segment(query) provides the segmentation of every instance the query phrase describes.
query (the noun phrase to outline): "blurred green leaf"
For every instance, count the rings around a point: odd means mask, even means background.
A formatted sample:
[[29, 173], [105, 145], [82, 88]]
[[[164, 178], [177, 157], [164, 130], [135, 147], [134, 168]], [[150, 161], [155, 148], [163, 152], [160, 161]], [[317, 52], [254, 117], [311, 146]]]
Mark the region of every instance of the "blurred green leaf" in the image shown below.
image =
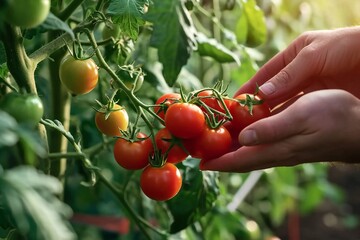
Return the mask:
[[60, 201], [56, 195], [62, 193], [62, 185], [56, 178], [43, 174], [30, 167], [22, 166], [4, 172], [0, 177], [0, 197], [1, 203], [17, 229], [29, 240], [62, 240], [75, 239], [75, 236], [66, 218], [69, 218], [72, 212], [70, 208]]
[[0, 147], [5, 146], [11, 146], [15, 144], [18, 140], [19, 138], [15, 130], [17, 128], [17, 124], [16, 120], [7, 113], [3, 111], [0, 110], [0, 120], [1, 118], [0, 125]]
[[245, 14], [247, 19], [248, 27], [246, 43], [248, 46], [255, 47], [262, 44], [266, 42], [267, 36], [267, 31], [265, 19], [264, 15], [261, 9], [256, 5], [256, 1], [254, 0], [242, 0]]
[[235, 33], [237, 42], [241, 44], [245, 44], [247, 39], [248, 31], [248, 21], [243, 9], [242, 10], [243, 12], [237, 20], [236, 22], [235, 29]]
[[183, 185], [181, 190], [177, 196], [171, 200], [167, 201], [167, 205], [173, 217], [173, 221], [170, 228], [170, 233], [175, 233], [186, 228], [186, 227], [203, 217], [207, 212], [213, 208], [216, 199], [219, 193], [218, 184], [218, 174], [215, 172], [199, 171], [198, 165], [199, 159], [187, 159], [181, 168], [183, 172]]
[[209, 38], [204, 34], [200, 32], [196, 35], [197, 45], [198, 46], [197, 51], [200, 55], [201, 56], [206, 56], [211, 57], [220, 63], [235, 62], [239, 65], [240, 65], [240, 60], [237, 55], [227, 48], [222, 44], [215, 39], [213, 38]]
[[107, 13], [111, 15], [114, 23], [119, 25], [122, 32], [128, 36], [133, 39], [137, 39], [139, 32], [139, 28], [146, 22], [142, 18], [144, 11], [145, 5], [149, 4], [149, 0], [131, 0], [125, 1], [111, 0], [108, 8]]
[[196, 44], [195, 35], [196, 31], [194, 27], [190, 16], [184, 4], [184, 0], [177, 1], [169, 0], [153, 0], [154, 4], [149, 9], [149, 11], [146, 15], [147, 20], [153, 23], [153, 32], [151, 37], [150, 44], [158, 50], [158, 60], [162, 63], [163, 67], [162, 73], [167, 83], [171, 86], [173, 86], [182, 68], [187, 62], [193, 49]]

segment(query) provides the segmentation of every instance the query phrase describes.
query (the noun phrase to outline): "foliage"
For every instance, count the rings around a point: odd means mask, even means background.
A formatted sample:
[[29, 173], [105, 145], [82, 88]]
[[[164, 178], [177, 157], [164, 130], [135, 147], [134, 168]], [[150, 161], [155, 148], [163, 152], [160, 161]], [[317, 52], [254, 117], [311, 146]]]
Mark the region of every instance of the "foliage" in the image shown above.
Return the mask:
[[[328, 25], [318, 19], [345, 19], [342, 15], [315, 15], [328, 1], [315, 1], [195, 0], [123, 0], [52, 0], [50, 13], [42, 24], [29, 30], [9, 25], [4, 17], [7, 4], [0, 5], [0, 101], [10, 92], [37, 94], [43, 101], [45, 112], [38, 126], [34, 127], [18, 122], [6, 112], [0, 111], [0, 239], [158, 239], [262, 239], [273, 234], [273, 229], [281, 224], [291, 210], [307, 215], [327, 197], [341, 203], [343, 194], [327, 181], [327, 165], [305, 165], [292, 168], [280, 168], [246, 174], [234, 174], [199, 171], [199, 159], [189, 158], [178, 164], [183, 180], [182, 188], [177, 196], [166, 202], [157, 202], [145, 197], [139, 186], [140, 171], [127, 171], [117, 164], [113, 155], [113, 148], [116, 138], [102, 134], [97, 130], [94, 119], [99, 102], [109, 107], [118, 102], [129, 114], [129, 130], [120, 134], [131, 142], [139, 131], [145, 132], [151, 139], [163, 124], [152, 110], [155, 102], [163, 93], [174, 92], [188, 93], [201, 88], [211, 87], [220, 82], [226, 89], [228, 96], [232, 96], [236, 89], [253, 75], [261, 64], [285, 46], [294, 36], [307, 29], [339, 26], [339, 20]], [[69, 52], [82, 59], [92, 58], [99, 68], [99, 81], [95, 89], [85, 95], [71, 95], [61, 83], [58, 72], [61, 60]], [[104, 39], [102, 33], [105, 27], [120, 27], [120, 34]], [[253, 184], [250, 193], [238, 196], [249, 182]], [[348, 7], [345, 24], [353, 24], [352, 13]], [[251, 226], [262, 230], [254, 234]], [[229, 206], [239, 200], [234, 209]], [[330, 3], [332, 10], [336, 4]]]

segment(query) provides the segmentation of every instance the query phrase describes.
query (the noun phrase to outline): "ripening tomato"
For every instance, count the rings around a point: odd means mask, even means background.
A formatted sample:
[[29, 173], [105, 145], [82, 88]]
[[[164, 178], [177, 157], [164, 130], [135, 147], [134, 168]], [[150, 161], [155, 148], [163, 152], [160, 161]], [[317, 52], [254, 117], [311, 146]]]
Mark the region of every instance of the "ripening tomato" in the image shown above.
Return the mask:
[[200, 134], [206, 128], [205, 116], [202, 110], [197, 105], [189, 103], [173, 103], [168, 109], [165, 115], [165, 125], [171, 134], [179, 138], [186, 139], [194, 137]]
[[9, 0], [11, 1], [6, 1], [7, 3], [5, 12], [7, 16], [3, 19], [9, 23], [9, 24], [25, 28], [30, 28], [35, 27], [41, 24], [45, 20], [49, 13], [51, 4], [50, 0]]
[[95, 115], [95, 123], [99, 131], [108, 136], [120, 136], [121, 134], [120, 130], [124, 130], [123, 131], [127, 130], [129, 119], [127, 112], [124, 108], [117, 104], [114, 104], [114, 105], [110, 111], [110, 114], [108, 115], [104, 112], [98, 111]]
[[140, 179], [140, 185], [142, 190], [145, 195], [154, 200], [160, 201], [164, 201], [168, 200], [172, 198], [180, 191], [182, 184], [182, 177], [180, 172], [178, 168], [174, 164], [170, 163], [166, 163], [160, 167], [155, 167], [150, 165], [145, 168], [142, 173]]
[[179, 101], [181, 99], [181, 95], [177, 93], [168, 93], [164, 94], [160, 97], [157, 100], [154, 107], [154, 111], [158, 116], [164, 120], [165, 118], [165, 114], [169, 106], [174, 103]]
[[178, 139], [174, 138], [168, 130], [167, 128], [162, 128], [156, 133], [155, 137], [155, 141], [157, 148], [162, 151], [160, 152], [163, 154], [167, 153], [167, 162], [173, 163], [175, 164], [185, 160], [188, 155], [184, 149], [179, 144], [180, 139]]
[[149, 158], [153, 153], [153, 146], [151, 141], [146, 134], [142, 133], [137, 134], [138, 141], [130, 141], [122, 138], [118, 138], [114, 145], [114, 151], [113, 149], [115, 159], [119, 165], [126, 169], [131, 170], [137, 170], [142, 169], [147, 166], [149, 162]]
[[[198, 96], [201, 97], [201, 101], [207, 105], [207, 106], [220, 112], [225, 114], [226, 112], [224, 107], [220, 101], [214, 94], [212, 90], [206, 90], [199, 92]], [[227, 108], [230, 106], [232, 101], [228, 99], [223, 99], [224, 103]], [[202, 106], [203, 111], [205, 111], [205, 110]], [[220, 116], [220, 119], [222, 119], [222, 116]]]
[[17, 120], [18, 123], [24, 123], [31, 126], [38, 124], [42, 117], [44, 112], [43, 104], [41, 100], [37, 95], [31, 94], [21, 94], [13, 92], [4, 96], [0, 104], [0, 109], [8, 113]]
[[235, 101], [232, 102], [229, 108], [231, 114], [233, 118], [231, 122], [232, 127], [234, 131], [239, 132], [247, 126], [263, 118], [270, 116], [270, 109], [266, 103], [262, 102], [260, 98], [256, 95], [250, 94], [241, 94], [235, 97]]
[[76, 95], [88, 93], [96, 87], [98, 80], [98, 68], [95, 62], [91, 58], [85, 59], [87, 60], [75, 59], [72, 55], [68, 55], [63, 58], [60, 64], [59, 73], [59, 77], [64, 86], [73, 94], [77, 94]]
[[214, 129], [207, 127], [200, 135], [193, 138], [184, 140], [185, 147], [188, 151], [192, 157], [203, 159], [212, 159], [220, 156], [230, 151], [232, 144], [232, 138], [228, 130], [223, 126]]

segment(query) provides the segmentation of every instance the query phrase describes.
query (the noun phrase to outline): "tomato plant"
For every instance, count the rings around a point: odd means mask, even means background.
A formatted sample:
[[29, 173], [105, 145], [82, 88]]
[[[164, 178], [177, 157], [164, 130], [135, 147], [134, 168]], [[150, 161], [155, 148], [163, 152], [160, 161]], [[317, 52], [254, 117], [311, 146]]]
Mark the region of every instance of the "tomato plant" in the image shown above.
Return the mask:
[[2, 100], [0, 105], [2, 110], [8, 112], [12, 116], [20, 123], [25, 123], [34, 126], [39, 123], [43, 115], [44, 111], [43, 104], [41, 100], [37, 95], [31, 94], [21, 94], [12, 92], [6, 95]]
[[105, 25], [102, 31], [102, 36], [104, 40], [111, 38], [113, 38], [117, 41], [120, 36], [121, 30], [119, 26], [120, 25], [118, 25], [111, 23]]
[[204, 113], [197, 105], [189, 103], [173, 103], [168, 109], [165, 115], [165, 125], [169, 132], [175, 136], [181, 138], [186, 139], [194, 137], [200, 134], [204, 130], [206, 126]]
[[125, 131], [127, 129], [129, 121], [129, 117], [127, 111], [121, 106], [117, 104], [113, 104], [110, 109], [106, 109], [103, 111], [101, 110], [96, 112], [95, 117], [95, 122], [97, 127], [99, 131], [106, 135], [111, 136], [120, 136], [121, 134], [121, 130]]
[[205, 160], [215, 158], [220, 156], [226, 153], [230, 150], [232, 142], [231, 136], [227, 129], [223, 126], [213, 129], [208, 127], [199, 135], [193, 138], [184, 140], [184, 144], [186, 148], [189, 152], [192, 157], [199, 158]]
[[270, 116], [270, 110], [267, 104], [262, 101], [257, 95], [251, 94], [241, 94], [236, 96], [232, 102], [229, 108], [231, 114], [233, 118], [231, 122], [232, 128], [235, 132], [239, 132], [247, 126], [263, 118]]
[[157, 147], [161, 152], [162, 154], [166, 154], [166, 161], [175, 164], [180, 162], [184, 160], [188, 155], [184, 149], [183, 150], [182, 142], [178, 139], [174, 138], [170, 133], [167, 128], [162, 128], [156, 133], [155, 138], [155, 142]]
[[147, 166], [149, 162], [149, 158], [153, 152], [153, 146], [151, 141], [146, 134], [142, 133], [138, 133], [135, 140], [130, 140], [122, 138], [118, 138], [114, 145], [114, 149], [113, 151], [116, 162], [122, 167], [128, 170], [138, 170], [143, 168]]
[[26, 28], [30, 28], [35, 27], [43, 22], [46, 18], [49, 13], [50, 8], [51, 4], [50, 0], [30, 0], [32, 1], [24, 0], [13, 0], [7, 1], [6, 14], [6, 21], [10, 24], [21, 27]]
[[145, 195], [154, 200], [161, 201], [165, 201], [170, 199], [174, 197], [180, 191], [182, 184], [182, 177], [180, 172], [178, 168], [174, 164], [170, 163], [166, 163], [160, 167], [155, 167], [150, 165], [145, 168], [142, 173], [140, 179], [140, 184], [141, 188]]
[[154, 111], [160, 118], [165, 119], [165, 114], [170, 105], [174, 103], [179, 101], [181, 99], [181, 95], [178, 93], [166, 93], [159, 97], [156, 102], [154, 107]]
[[97, 84], [98, 80], [98, 68], [95, 62], [90, 58], [85, 60], [77, 59], [73, 55], [68, 55], [63, 58], [60, 64], [59, 72], [59, 76], [61, 81], [69, 91], [73, 94], [84, 94], [89, 92], [95, 88]]

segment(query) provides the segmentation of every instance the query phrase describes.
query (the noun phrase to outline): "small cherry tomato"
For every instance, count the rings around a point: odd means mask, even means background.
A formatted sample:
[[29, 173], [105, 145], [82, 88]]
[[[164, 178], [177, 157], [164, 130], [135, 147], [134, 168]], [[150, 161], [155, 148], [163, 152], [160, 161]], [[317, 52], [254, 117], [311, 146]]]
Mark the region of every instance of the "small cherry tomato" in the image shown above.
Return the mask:
[[184, 140], [184, 144], [186, 148], [192, 157], [203, 159], [211, 159], [216, 158], [230, 151], [232, 144], [232, 138], [229, 132], [223, 125], [215, 129], [207, 127], [200, 135], [193, 138]]
[[181, 95], [177, 93], [167, 93], [158, 98], [155, 104], [154, 111], [158, 116], [164, 120], [165, 118], [165, 114], [169, 106], [174, 103], [179, 101], [181, 99]]
[[[202, 102], [212, 109], [224, 114], [226, 113], [225, 109], [221, 102], [214, 94], [212, 90], [206, 90], [199, 92], [198, 96], [200, 97]], [[230, 106], [232, 101], [228, 99], [223, 99], [225, 105], [228, 109]], [[219, 120], [224, 118], [223, 116], [219, 114], [215, 114], [215, 116], [218, 116]], [[200, 108], [205, 112], [206, 112], [206, 109], [203, 107]]]
[[125, 109], [119, 105], [118, 104], [114, 104], [113, 109], [111, 109], [109, 114], [107, 116], [106, 112], [102, 112], [100, 111], [96, 112], [95, 117], [95, 123], [99, 131], [108, 136], [120, 136], [121, 134], [120, 130], [124, 130], [123, 131], [127, 130], [129, 119], [128, 115]]
[[30, 28], [35, 27], [41, 24], [45, 20], [49, 13], [51, 4], [51, 0], [13, 0], [9, 1], [4, 1], [7, 2], [5, 13], [6, 13], [5, 21], [12, 25], [21, 27], [26, 28]]
[[206, 128], [205, 116], [202, 110], [197, 105], [189, 103], [173, 103], [168, 109], [165, 115], [165, 125], [169, 132], [176, 137], [184, 139], [192, 138], [200, 134]]
[[161, 150], [162, 155], [163, 154], [167, 153], [167, 160], [165, 161], [176, 164], [184, 160], [188, 155], [184, 150], [182, 146], [179, 145], [179, 143], [180, 139], [175, 139], [171, 134], [166, 128], [162, 128], [156, 133], [155, 138], [156, 145], [159, 150]]
[[114, 145], [114, 151], [113, 149], [115, 159], [120, 166], [128, 170], [137, 170], [142, 169], [147, 166], [149, 162], [149, 158], [153, 153], [153, 146], [151, 141], [146, 134], [142, 133], [138, 133], [137, 136], [138, 140], [134, 141], [130, 141], [122, 138], [118, 138]]
[[16, 122], [27, 124], [31, 126], [38, 124], [42, 117], [44, 112], [44, 108], [41, 99], [37, 95], [31, 94], [24, 94], [24, 95], [17, 93], [13, 92], [4, 96], [4, 98], [2, 99], [0, 108], [4, 111], [8, 113], [18, 121]]
[[165, 201], [170, 199], [174, 197], [180, 191], [182, 184], [182, 177], [180, 172], [178, 168], [174, 164], [170, 163], [166, 163], [160, 167], [155, 167], [150, 165], [145, 168], [142, 173], [140, 179], [140, 185], [143, 192], [146, 196], [154, 200], [161, 201]]
[[261, 101], [261, 100], [257, 95], [249, 94], [241, 94], [236, 96], [234, 102], [233, 100], [229, 108], [231, 114], [233, 118], [231, 122], [232, 127], [235, 132], [239, 132], [247, 126], [263, 118], [270, 116], [270, 110], [267, 104]]
[[68, 89], [67, 90], [73, 94], [84, 94], [89, 92], [95, 88], [97, 84], [98, 80], [98, 68], [95, 62], [90, 58], [85, 60], [75, 59], [72, 55], [68, 55], [63, 58], [60, 64], [59, 73], [59, 77], [64, 86]]

